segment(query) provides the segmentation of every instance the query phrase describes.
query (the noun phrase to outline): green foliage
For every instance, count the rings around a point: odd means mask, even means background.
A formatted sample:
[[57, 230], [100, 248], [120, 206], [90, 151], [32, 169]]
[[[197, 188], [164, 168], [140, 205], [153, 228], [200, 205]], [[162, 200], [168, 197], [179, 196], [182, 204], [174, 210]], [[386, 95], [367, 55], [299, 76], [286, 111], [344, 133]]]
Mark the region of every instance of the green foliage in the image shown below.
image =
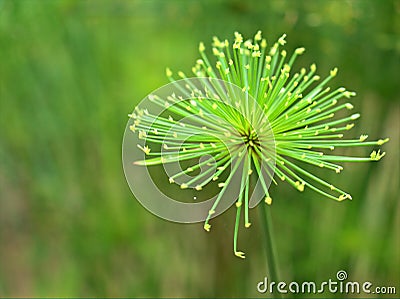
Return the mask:
[[[367, 132], [372, 139], [389, 136], [392, 141], [385, 145], [386, 157], [380, 162], [347, 167], [341, 175], [323, 176], [352, 192], [353, 201], [339, 204], [324, 200], [306, 189], [302, 194], [290, 188], [272, 188], [275, 195], [273, 217], [281, 277], [285, 280], [324, 280], [335, 277], [337, 270], [346, 269], [353, 280], [368, 280], [377, 285], [396, 285], [400, 277], [399, 242], [399, 131], [398, 71], [400, 67], [399, 20], [400, 6], [394, 1], [212, 1], [116, 1], [2, 0], [0, 4], [0, 211], [0, 296], [241, 296], [257, 296], [256, 285], [265, 275], [263, 247], [257, 235], [261, 233], [256, 214], [251, 210], [252, 232], [243, 231], [241, 235], [251, 258], [244, 261], [234, 258], [229, 250], [232, 240], [234, 208], [216, 219], [210, 234], [206, 235], [201, 224], [187, 225], [168, 223], [150, 214], [133, 199], [123, 175], [121, 164], [121, 144], [127, 114], [150, 91], [166, 83], [164, 68], [169, 65], [189, 73], [193, 62], [198, 58], [197, 41], [210, 41], [213, 35], [228, 39], [236, 29], [249, 37], [260, 28], [270, 43], [286, 32], [290, 38], [287, 45], [288, 52], [304, 45], [308, 53], [299, 59], [299, 65], [317, 64], [321, 73], [328, 73], [332, 65], [339, 68], [340, 82], [358, 94], [352, 102], [362, 116], [353, 132], [356, 137]], [[350, 151], [352, 155], [370, 154], [361, 148]]]

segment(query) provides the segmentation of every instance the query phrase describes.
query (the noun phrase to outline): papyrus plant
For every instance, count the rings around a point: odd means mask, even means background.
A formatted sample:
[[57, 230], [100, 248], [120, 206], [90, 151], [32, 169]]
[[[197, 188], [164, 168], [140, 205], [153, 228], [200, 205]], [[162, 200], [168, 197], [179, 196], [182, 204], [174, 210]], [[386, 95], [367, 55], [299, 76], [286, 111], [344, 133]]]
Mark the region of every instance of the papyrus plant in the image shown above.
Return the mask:
[[[212, 93], [199, 97], [194, 87], [187, 86], [192, 92], [192, 99], [178, 102], [175, 94], [165, 98], [152, 98], [153, 102], [181, 117], [191, 117], [196, 120], [189, 125], [169, 116], [152, 115], [150, 111], [138, 109], [130, 116], [135, 120], [130, 129], [141, 138], [146, 140], [146, 146], [138, 146], [146, 155], [146, 159], [135, 163], [146, 166], [198, 159], [207, 154], [216, 162], [216, 171], [210, 175], [204, 172], [179, 185], [183, 189], [191, 187], [199, 191], [208, 183], [216, 180], [221, 190], [204, 223], [204, 230], [210, 231], [210, 220], [235, 172], [241, 171], [240, 193], [236, 203], [237, 212], [234, 233], [234, 254], [244, 259], [245, 254], [236, 247], [241, 213], [244, 213], [244, 225], [247, 229], [251, 224], [249, 217], [249, 199], [252, 193], [250, 179], [255, 176], [260, 182], [265, 197], [264, 204], [271, 205], [272, 199], [265, 181], [269, 179], [276, 183], [283, 181], [301, 192], [310, 189], [327, 198], [337, 201], [352, 199], [350, 193], [319, 177], [320, 171], [332, 171], [338, 174], [343, 170], [342, 163], [378, 161], [386, 154], [375, 148], [387, 142], [389, 138], [370, 141], [363, 135], [348, 139], [344, 137], [361, 115], [353, 112], [353, 105], [348, 100], [356, 94], [341, 87], [333, 90], [327, 85], [337, 74], [337, 68], [332, 69], [328, 75], [322, 78], [316, 73], [317, 69], [315, 64], [296, 72], [292, 71], [296, 58], [305, 52], [305, 48], [297, 48], [292, 54], [283, 49], [286, 35], [281, 37], [269, 47], [259, 31], [252, 39], [244, 40], [241, 34], [235, 32], [233, 42], [214, 37], [211, 49], [207, 49], [202, 42], [199, 46], [200, 57], [192, 69], [194, 77], [220, 79], [239, 87], [244, 96], [228, 99], [231, 105], [224, 105], [221, 96]], [[358, 157], [335, 154], [335, 148], [373, 147], [366, 157]], [[165, 178], [172, 184], [181, 176], [191, 173], [212, 160], [205, 160]], [[190, 77], [181, 72], [175, 74], [168, 68], [166, 74], [172, 82]], [[168, 151], [168, 160], [164, 157], [161, 150], [155, 150], [157, 144], [161, 144], [163, 149]], [[274, 175], [263, 171], [261, 164], [273, 169]], [[315, 172], [306, 170], [304, 163], [315, 166]], [[229, 169], [229, 175], [221, 182], [220, 176]], [[251, 105], [246, 96], [251, 96], [255, 101]], [[274, 153], [267, 145], [274, 143]], [[213, 55], [213, 60], [209, 56], [209, 52]], [[341, 117], [337, 117], [339, 110]]]

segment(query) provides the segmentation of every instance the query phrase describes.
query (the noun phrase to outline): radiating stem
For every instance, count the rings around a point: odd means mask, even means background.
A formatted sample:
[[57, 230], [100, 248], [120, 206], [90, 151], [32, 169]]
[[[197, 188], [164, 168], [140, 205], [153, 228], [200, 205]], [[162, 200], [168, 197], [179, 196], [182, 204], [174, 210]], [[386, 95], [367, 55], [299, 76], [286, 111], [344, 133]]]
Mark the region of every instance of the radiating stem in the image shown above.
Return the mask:
[[[266, 254], [267, 261], [268, 275], [268, 282], [275, 281], [277, 284], [280, 280], [278, 275], [276, 257], [274, 247], [274, 242], [271, 217], [270, 208], [267, 204], [260, 204], [259, 211], [260, 209], [260, 216], [262, 229], [264, 233], [265, 250]], [[270, 295], [276, 298], [282, 298], [282, 295], [275, 290], [275, 292]]]

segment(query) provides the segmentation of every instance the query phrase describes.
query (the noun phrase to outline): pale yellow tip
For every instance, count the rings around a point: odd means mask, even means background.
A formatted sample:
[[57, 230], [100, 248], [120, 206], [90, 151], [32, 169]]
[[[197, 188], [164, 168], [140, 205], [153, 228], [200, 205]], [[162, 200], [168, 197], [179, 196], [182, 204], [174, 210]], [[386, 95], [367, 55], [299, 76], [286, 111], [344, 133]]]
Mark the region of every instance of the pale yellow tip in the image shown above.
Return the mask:
[[181, 71], [179, 71], [178, 74], [179, 77], [184, 78], [186, 77], [184, 73]]
[[265, 199], [265, 203], [269, 205], [273, 204], [272, 203], [272, 198], [269, 196], [268, 195]]
[[286, 42], [285, 37], [286, 39], [286, 34], [284, 34], [279, 38], [278, 42], [280, 45], [284, 45]]
[[313, 63], [310, 68], [312, 72], [315, 72], [316, 70], [316, 65], [317, 64]]
[[268, 47], [267, 46], [267, 43], [265, 39], [262, 39], [261, 43], [261, 47], [264, 48]]
[[382, 145], [390, 140], [388, 139], [390, 138], [385, 138], [387, 139], [379, 139], [377, 142], [378, 145]]
[[210, 231], [211, 225], [207, 223], [206, 224], [205, 223], [203, 227], [208, 233]]
[[245, 258], [245, 253], [240, 251], [235, 251], [235, 256], [239, 257], [243, 259]]
[[343, 194], [339, 196], [338, 201], [342, 201], [346, 199], [348, 199], [352, 200], [352, 198], [350, 194]]
[[238, 32], [234, 32], [235, 38], [235, 42], [236, 42], [240, 43], [243, 42], [243, 39], [242, 35]]
[[137, 147], [143, 151], [146, 155], [150, 154], [151, 149], [146, 145], [147, 146], [142, 147], [142, 146], [138, 144]]
[[374, 151], [370, 154], [370, 156], [371, 160], [375, 161], [379, 161], [382, 157], [384, 157], [386, 153], [385, 152], [381, 153], [379, 149], [378, 152]]
[[303, 181], [302, 183], [298, 181], [297, 180], [295, 184], [297, 188], [300, 192], [303, 192], [304, 190], [305, 184]]
[[199, 50], [200, 52], [204, 52], [205, 51], [205, 47], [203, 42], [200, 42], [199, 45]]
[[262, 33], [260, 29], [259, 32], [258, 30], [254, 38], [255, 41], [258, 41], [262, 39]]
[[349, 130], [354, 127], [354, 124], [347, 124], [346, 126], [346, 130]]
[[354, 92], [346, 91], [342, 94], [347, 98], [349, 98], [356, 95], [356, 93]]
[[166, 75], [167, 77], [171, 77], [172, 75], [172, 71], [168, 68], [166, 68]]
[[303, 47], [299, 47], [301, 48], [297, 48], [295, 51], [296, 54], [299, 55], [303, 54], [305, 50], [305, 48]]

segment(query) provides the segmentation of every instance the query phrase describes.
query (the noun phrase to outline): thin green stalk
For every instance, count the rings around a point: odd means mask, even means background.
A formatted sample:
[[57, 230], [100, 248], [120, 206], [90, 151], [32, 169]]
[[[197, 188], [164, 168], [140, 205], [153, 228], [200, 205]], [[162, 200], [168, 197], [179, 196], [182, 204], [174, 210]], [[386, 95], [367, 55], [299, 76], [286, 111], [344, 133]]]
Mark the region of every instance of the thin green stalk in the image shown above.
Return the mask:
[[[268, 275], [268, 281], [280, 282], [277, 267], [277, 263], [276, 256], [274, 248], [274, 242], [272, 226], [271, 215], [269, 206], [265, 204], [261, 204], [261, 207], [259, 207], [260, 215], [262, 230], [264, 233], [265, 249], [267, 261]], [[270, 295], [276, 298], [282, 298], [282, 294], [278, 293], [279, 292], [275, 292]]]

